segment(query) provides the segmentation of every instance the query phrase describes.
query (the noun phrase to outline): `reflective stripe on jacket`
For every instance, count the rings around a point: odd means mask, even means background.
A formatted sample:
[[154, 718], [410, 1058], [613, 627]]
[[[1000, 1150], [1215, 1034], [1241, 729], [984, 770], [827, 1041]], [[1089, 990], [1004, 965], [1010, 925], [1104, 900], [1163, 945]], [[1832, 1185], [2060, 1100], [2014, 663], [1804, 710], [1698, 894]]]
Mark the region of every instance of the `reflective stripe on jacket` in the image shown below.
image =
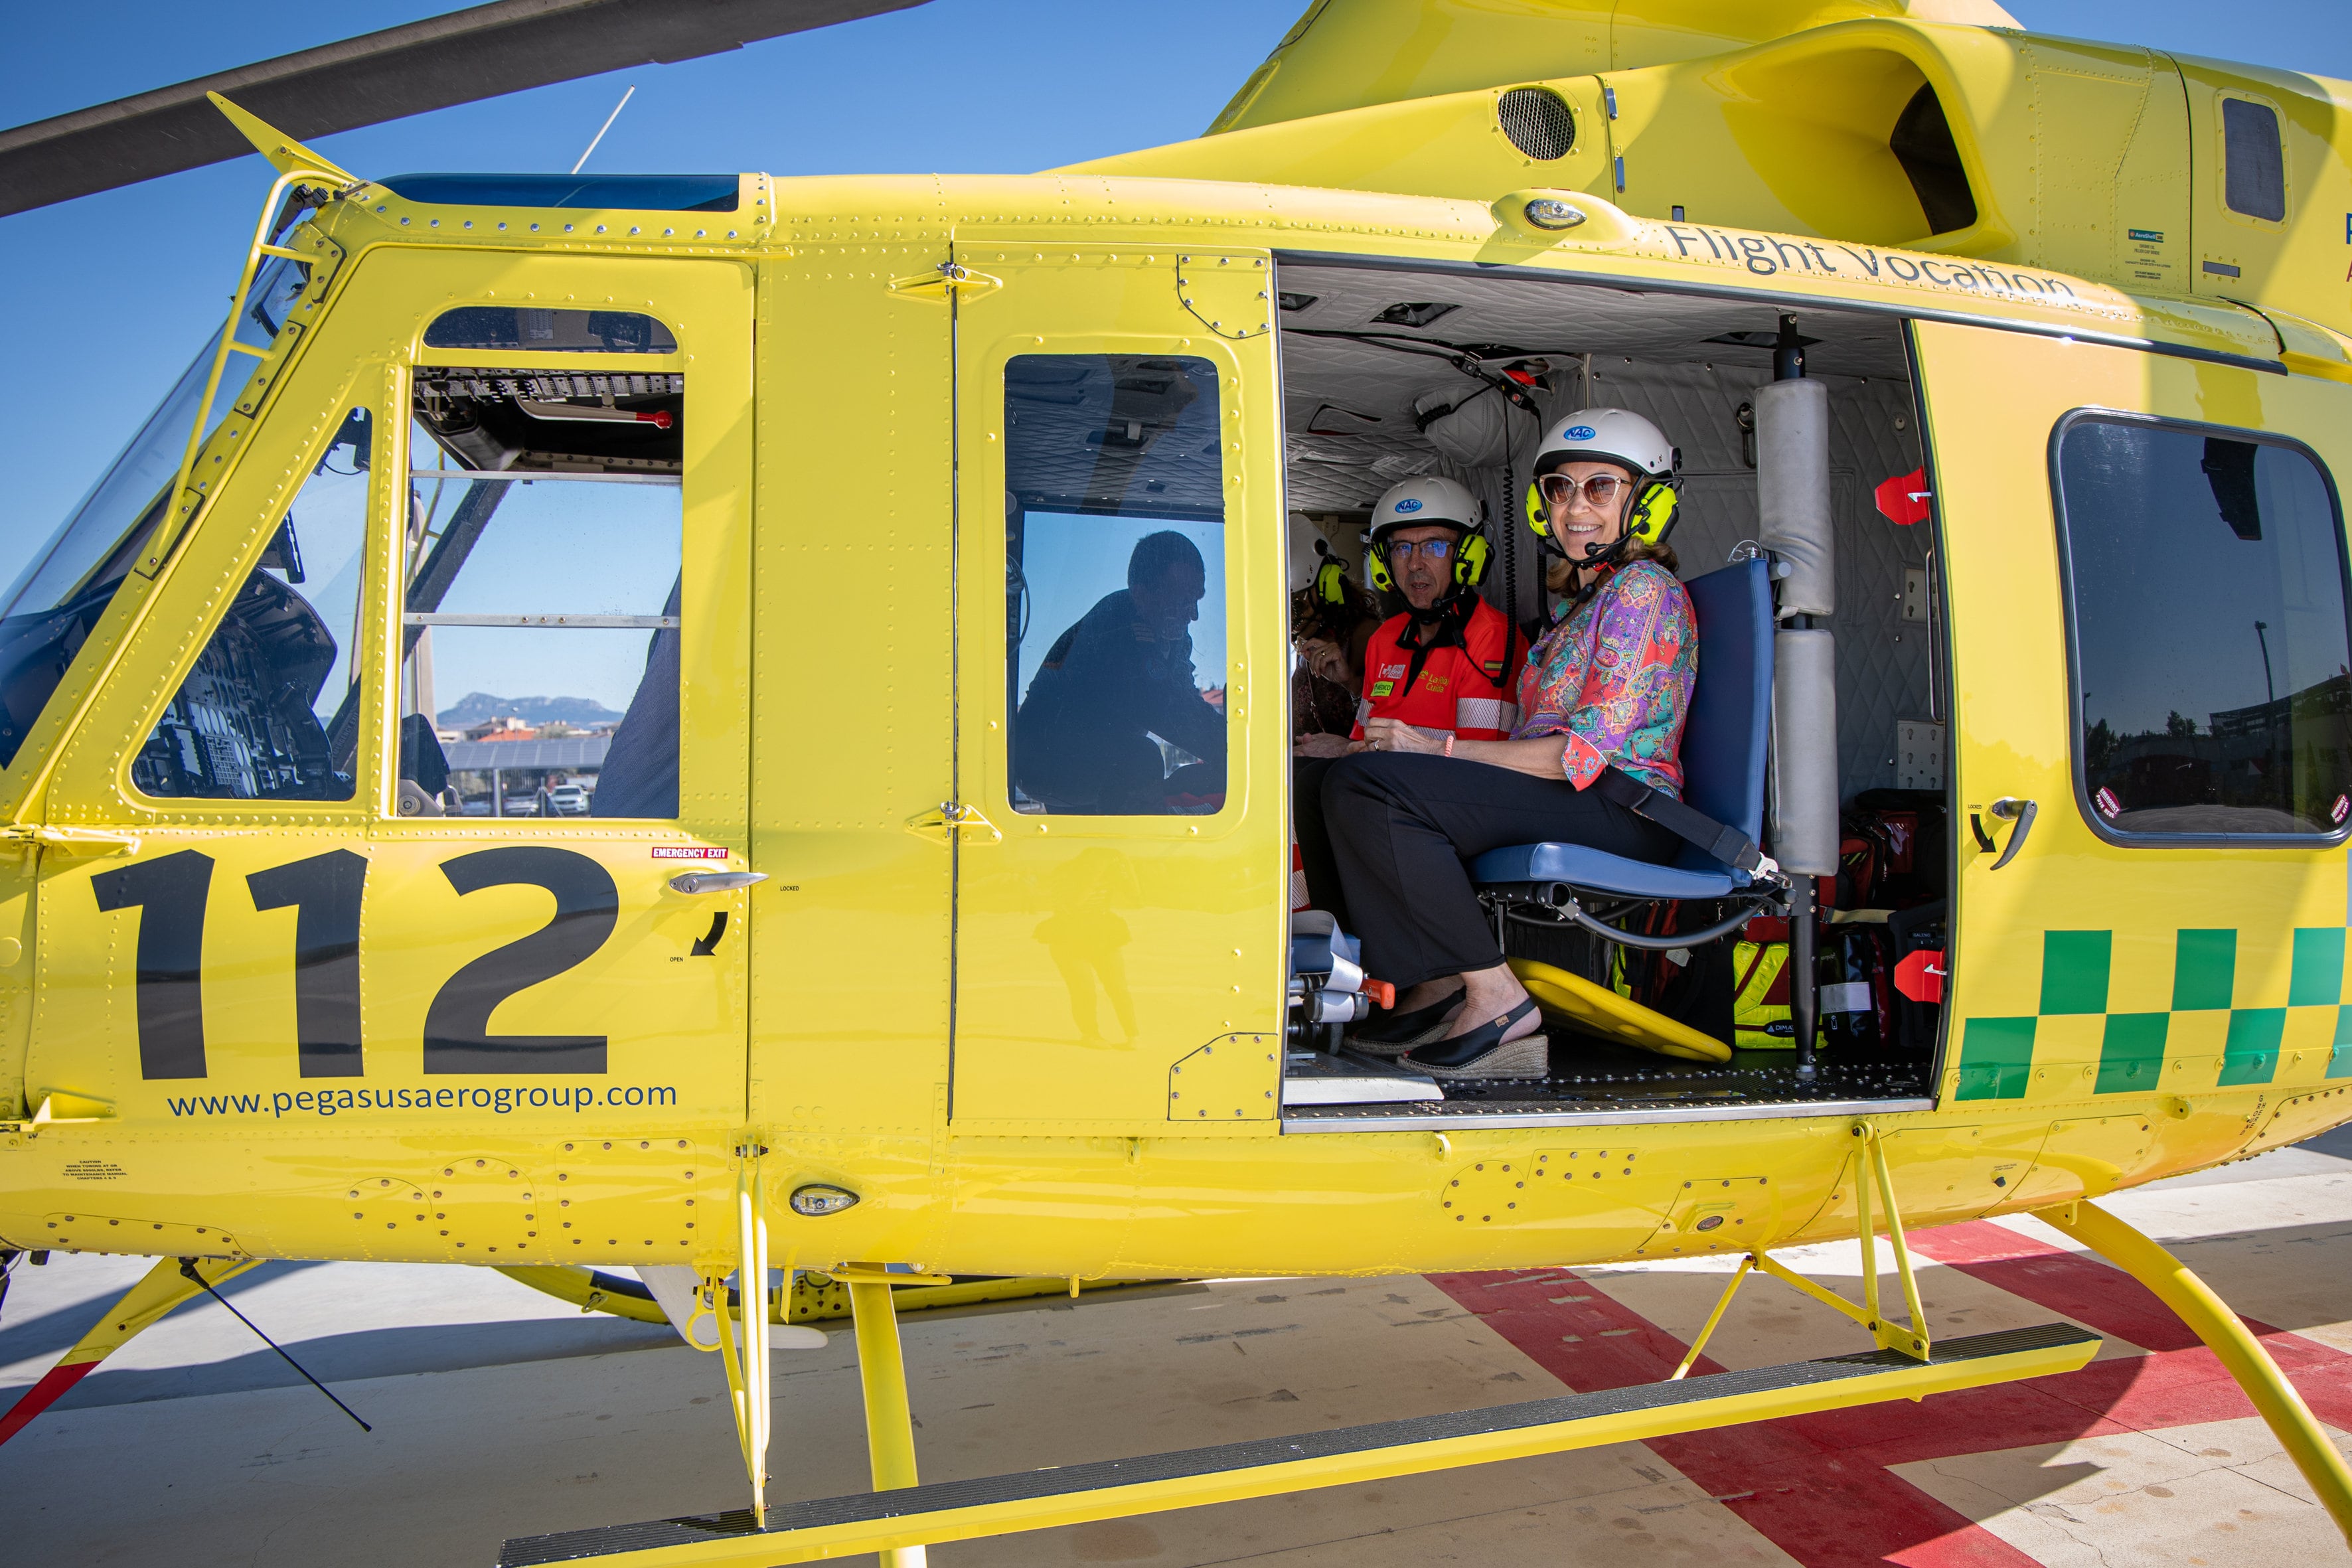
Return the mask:
[[1399, 720], [1423, 730], [1453, 732], [1462, 740], [1507, 739], [1519, 715], [1511, 695], [1527, 647], [1525, 638], [1511, 628], [1503, 614], [1483, 600], [1476, 600], [1465, 624], [1451, 616], [1433, 628], [1439, 644], [1423, 651], [1402, 641], [1413, 619], [1402, 613], [1380, 626], [1365, 652], [1365, 682], [1352, 738], [1362, 739], [1366, 720], [1376, 717]]

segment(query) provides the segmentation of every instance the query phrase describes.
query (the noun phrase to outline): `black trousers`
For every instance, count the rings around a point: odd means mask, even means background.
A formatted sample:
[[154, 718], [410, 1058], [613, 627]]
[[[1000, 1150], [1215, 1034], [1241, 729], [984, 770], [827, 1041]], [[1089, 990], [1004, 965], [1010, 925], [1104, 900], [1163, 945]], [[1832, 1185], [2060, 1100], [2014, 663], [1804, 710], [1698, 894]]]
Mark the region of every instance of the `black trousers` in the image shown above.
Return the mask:
[[1503, 959], [1467, 873], [1468, 862], [1494, 848], [1545, 841], [1575, 843], [1653, 864], [1669, 859], [1681, 843], [1670, 831], [1563, 779], [1547, 780], [1489, 764], [1425, 754], [1375, 752], [1339, 759], [1322, 774], [1321, 816], [1348, 914], [1342, 925], [1362, 937], [1365, 970], [1402, 989], [1422, 982], [1494, 966]]
[[1325, 781], [1331, 770], [1348, 758], [1293, 757], [1293, 826], [1311, 907], [1334, 914], [1343, 931], [1356, 931], [1347, 910], [1345, 897], [1324, 816], [1322, 794]]

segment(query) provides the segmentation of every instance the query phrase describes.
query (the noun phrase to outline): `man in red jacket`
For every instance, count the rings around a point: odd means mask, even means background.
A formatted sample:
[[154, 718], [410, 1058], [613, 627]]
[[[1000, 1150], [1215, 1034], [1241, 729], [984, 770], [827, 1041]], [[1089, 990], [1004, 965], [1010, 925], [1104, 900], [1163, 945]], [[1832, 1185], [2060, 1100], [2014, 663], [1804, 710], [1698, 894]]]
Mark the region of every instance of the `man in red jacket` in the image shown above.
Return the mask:
[[[1376, 588], [1402, 593], [1409, 608], [1381, 624], [1365, 650], [1362, 669], [1318, 669], [1330, 679], [1346, 679], [1361, 691], [1352, 738], [1313, 734], [1298, 739], [1294, 767], [1294, 820], [1311, 905], [1345, 918], [1321, 816], [1320, 787], [1331, 761], [1355, 748], [1371, 717], [1399, 719], [1433, 735], [1484, 740], [1507, 738], [1517, 718], [1511, 694], [1528, 645], [1505, 615], [1476, 594], [1490, 554], [1478, 504], [1464, 485], [1431, 476], [1393, 486], [1376, 504], [1369, 533], [1370, 574]], [[1308, 643], [1301, 655], [1312, 659], [1324, 649]]]

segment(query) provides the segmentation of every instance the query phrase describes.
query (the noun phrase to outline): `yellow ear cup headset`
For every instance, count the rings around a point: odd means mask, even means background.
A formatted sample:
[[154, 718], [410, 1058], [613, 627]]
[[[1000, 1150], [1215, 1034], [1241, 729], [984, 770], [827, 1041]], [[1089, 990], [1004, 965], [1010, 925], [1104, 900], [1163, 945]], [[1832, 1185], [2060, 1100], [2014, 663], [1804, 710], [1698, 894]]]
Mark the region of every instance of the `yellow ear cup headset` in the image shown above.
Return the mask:
[[1678, 480], [1679, 453], [1653, 422], [1626, 409], [1590, 408], [1569, 416], [1549, 432], [1531, 466], [1531, 479], [1524, 498], [1526, 521], [1543, 542], [1546, 552], [1566, 557], [1566, 552], [1551, 535], [1549, 509], [1541, 493], [1541, 479], [1570, 462], [1605, 461], [1626, 469], [1637, 487], [1618, 541], [1576, 564], [1602, 565], [1618, 559], [1630, 541], [1653, 546], [1664, 543], [1676, 519], [1679, 502]]
[[1287, 519], [1288, 581], [1292, 590], [1310, 593], [1312, 603], [1328, 606], [1339, 606], [1348, 604], [1347, 562], [1332, 552], [1330, 547], [1312, 521], [1303, 513], [1292, 512]]
[[[1678, 481], [1669, 479], [1644, 481], [1626, 521], [1626, 534], [1648, 545], [1662, 544], [1676, 519], [1679, 502]], [[1549, 508], [1541, 496], [1539, 480], [1529, 484], [1524, 494], [1525, 521], [1549, 546], [1556, 550], [1549, 534]]]
[[1319, 560], [1313, 575], [1312, 585], [1315, 599], [1318, 603], [1335, 606], [1346, 604], [1346, 563], [1323, 549], [1318, 549]]
[[1440, 477], [1424, 477], [1404, 480], [1385, 492], [1375, 505], [1369, 531], [1368, 571], [1372, 585], [1382, 593], [1397, 591], [1397, 584], [1388, 563], [1388, 535], [1404, 528], [1447, 524], [1461, 531], [1453, 559], [1452, 579], [1454, 595], [1475, 592], [1493, 560], [1493, 545], [1484, 531], [1484, 508], [1461, 483]]

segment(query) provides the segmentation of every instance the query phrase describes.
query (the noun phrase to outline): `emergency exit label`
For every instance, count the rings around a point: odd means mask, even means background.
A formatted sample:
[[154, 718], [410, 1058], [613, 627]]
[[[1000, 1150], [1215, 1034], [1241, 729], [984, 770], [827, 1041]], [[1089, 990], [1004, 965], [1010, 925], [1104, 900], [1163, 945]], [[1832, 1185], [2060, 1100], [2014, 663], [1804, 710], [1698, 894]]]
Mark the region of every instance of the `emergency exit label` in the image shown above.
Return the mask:
[[658, 845], [651, 847], [650, 857], [656, 860], [725, 861], [730, 852], [722, 847]]

